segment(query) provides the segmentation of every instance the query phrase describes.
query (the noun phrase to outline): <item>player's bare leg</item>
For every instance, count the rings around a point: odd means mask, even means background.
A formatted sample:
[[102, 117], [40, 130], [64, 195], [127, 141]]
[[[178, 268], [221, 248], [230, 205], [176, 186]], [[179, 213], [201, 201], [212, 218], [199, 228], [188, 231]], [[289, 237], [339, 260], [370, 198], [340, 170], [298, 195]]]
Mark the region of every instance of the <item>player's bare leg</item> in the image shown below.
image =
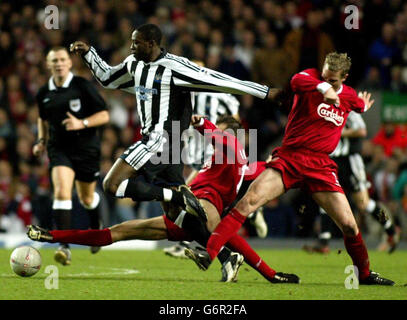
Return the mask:
[[[81, 204], [85, 209], [88, 215], [89, 221], [89, 229], [103, 229], [103, 224], [100, 216], [100, 212], [99, 208], [100, 198], [99, 193], [95, 192], [96, 186], [96, 181], [91, 182], [87, 182], [75, 180], [75, 184], [76, 190], [78, 194], [79, 200]], [[100, 247], [92, 246], [90, 249], [92, 254], [94, 254], [100, 251]]]
[[140, 219], [127, 221], [109, 228], [111, 232], [112, 241], [115, 242], [119, 241], [136, 239], [145, 240], [160, 240], [167, 239], [167, 228], [164, 221], [163, 216], [146, 219]]
[[244, 196], [222, 221], [221, 221], [212, 234], [207, 245], [207, 250], [212, 260], [216, 257], [219, 251], [240, 228], [249, 214], [271, 200], [279, 196], [285, 192], [283, 181], [280, 172], [271, 168], [267, 168], [253, 181], [248, 190]]
[[197, 199], [186, 185], [182, 185], [176, 190], [169, 188], [162, 188], [146, 180], [144, 176], [123, 160], [124, 159], [118, 158], [106, 176], [103, 182], [104, 191], [114, 196], [120, 198], [130, 198], [135, 201], [158, 201], [171, 202], [184, 208], [189, 213], [193, 215], [202, 217], [202, 219], [206, 219], [206, 215], [204, 210]]
[[208, 218], [207, 224], [207, 228], [211, 233], [214, 230], [221, 220], [220, 218], [220, 214], [217, 209], [210, 201], [203, 199], [199, 199], [200, 202], [203, 207], [204, 208]]
[[137, 175], [137, 171], [123, 160], [119, 158], [115, 162], [112, 167], [107, 174], [103, 182], [103, 187], [105, 192], [112, 195], [112, 196], [116, 196], [118, 188], [122, 182], [128, 179]]
[[[280, 172], [274, 169], [268, 168], [262, 172], [250, 186], [247, 192], [243, 197], [224, 219], [223, 218], [212, 234], [208, 241], [207, 247], [207, 251], [209, 255], [209, 263], [216, 257], [223, 246], [230, 240], [235, 240], [237, 231], [240, 229], [246, 217], [252, 212], [271, 200], [279, 196], [285, 192], [284, 186]], [[300, 281], [299, 277], [293, 274], [288, 274], [280, 272], [276, 272], [273, 270], [272, 276], [267, 279], [274, 283], [299, 283]]]
[[[240, 268], [244, 261], [257, 271], [270, 282], [275, 283], [299, 283], [300, 281], [296, 275], [292, 275], [280, 273], [277, 272], [268, 266], [243, 238], [236, 234], [227, 242], [227, 247], [222, 247], [217, 257], [222, 265], [222, 277], [221, 281], [226, 282], [233, 282], [237, 281], [237, 276]], [[185, 249], [187, 256], [193, 260], [201, 269], [205, 270], [209, 267], [211, 260], [206, 250], [199, 249], [195, 249], [190, 246]], [[221, 221], [219, 213], [217, 209], [211, 202], [204, 199], [199, 199], [208, 214], [208, 228], [210, 231], [214, 230]]]
[[[212, 232], [220, 222], [220, 214], [215, 206], [209, 201], [205, 199], [199, 199], [199, 200], [207, 215], [207, 221], [206, 225], [207, 229], [202, 238], [203, 239], [207, 238], [205, 242], [200, 243], [204, 247], [195, 247], [188, 245], [184, 247], [184, 252], [187, 258], [189, 258], [195, 262], [200, 269], [207, 271], [209, 258], [207, 251], [205, 249], [207, 240], [210, 236], [210, 232]], [[239, 253], [233, 252], [228, 248], [224, 247], [217, 257], [222, 265], [221, 272], [222, 270], [222, 282], [233, 282], [237, 281], [237, 276], [240, 268], [245, 258]]]
[[371, 272], [369, 268], [370, 264], [367, 249], [361, 235], [347, 199], [345, 195], [339, 192], [315, 192], [312, 196], [319, 206], [321, 206], [339, 227], [344, 235], [344, 241], [346, 249], [352, 260], [354, 265], [358, 268], [360, 285], [361, 284], [394, 285], [393, 281], [380, 277], [377, 273]]
[[54, 242], [71, 243], [83, 245], [98, 246], [106, 246], [118, 241], [137, 239], [144, 240], [158, 240], [167, 239], [168, 236], [166, 227], [163, 216], [148, 219], [130, 220], [106, 229], [98, 230], [47, 230], [33, 225], [29, 226], [27, 234], [30, 239], [42, 242]]
[[[54, 190], [53, 211], [54, 219], [56, 223], [56, 229], [62, 230], [71, 229], [72, 192], [75, 173], [70, 167], [64, 166], [54, 166], [51, 171], [51, 177]], [[71, 253], [67, 244], [63, 244], [55, 251], [54, 258], [55, 260], [63, 265], [71, 265]]]
[[334, 221], [338, 226], [345, 236], [356, 236], [359, 232], [359, 230], [351, 209], [349, 203], [346, 198], [344, 194], [337, 192], [315, 192], [312, 196], [319, 206], [321, 206]]
[[283, 194], [285, 190], [281, 174], [280, 172], [276, 170], [271, 168], [267, 168], [257, 177], [249, 187], [248, 191], [243, 197], [237, 204], [235, 208], [240, 214], [246, 217], [253, 212], [263, 205], [272, 200]]

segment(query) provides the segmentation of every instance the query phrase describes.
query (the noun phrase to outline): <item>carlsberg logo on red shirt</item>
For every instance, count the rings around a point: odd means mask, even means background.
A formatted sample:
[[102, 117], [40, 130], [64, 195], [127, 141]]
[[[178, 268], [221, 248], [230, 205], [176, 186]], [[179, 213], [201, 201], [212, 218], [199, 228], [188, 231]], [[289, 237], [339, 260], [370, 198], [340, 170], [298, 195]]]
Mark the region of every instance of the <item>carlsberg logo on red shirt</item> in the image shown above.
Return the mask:
[[318, 106], [317, 111], [319, 116], [323, 118], [327, 121], [329, 121], [333, 123], [337, 126], [342, 126], [344, 120], [343, 116], [339, 114], [339, 110], [335, 110], [329, 105], [323, 103]]

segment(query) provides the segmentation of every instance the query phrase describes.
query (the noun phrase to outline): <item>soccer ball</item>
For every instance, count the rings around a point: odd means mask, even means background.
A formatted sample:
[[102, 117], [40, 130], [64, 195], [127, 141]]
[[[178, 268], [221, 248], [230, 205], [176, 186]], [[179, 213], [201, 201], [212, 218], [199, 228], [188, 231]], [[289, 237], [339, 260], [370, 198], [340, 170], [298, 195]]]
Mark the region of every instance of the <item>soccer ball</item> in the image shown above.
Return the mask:
[[13, 271], [18, 275], [22, 277], [29, 277], [34, 275], [40, 270], [42, 261], [40, 253], [37, 249], [29, 246], [22, 246], [15, 249], [12, 253], [10, 257], [10, 265]]

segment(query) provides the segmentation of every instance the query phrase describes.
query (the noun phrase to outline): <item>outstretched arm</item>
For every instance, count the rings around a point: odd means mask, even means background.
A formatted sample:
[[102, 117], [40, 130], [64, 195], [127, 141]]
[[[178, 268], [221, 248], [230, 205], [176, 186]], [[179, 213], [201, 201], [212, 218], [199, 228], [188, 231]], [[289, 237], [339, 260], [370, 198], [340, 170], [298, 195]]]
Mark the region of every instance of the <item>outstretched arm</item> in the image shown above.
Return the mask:
[[77, 41], [70, 45], [70, 51], [77, 54], [80, 54], [83, 59], [92, 72], [95, 77], [102, 86], [109, 89], [121, 89], [125, 91], [131, 91], [134, 86], [134, 80], [129, 71], [128, 64], [133, 62], [136, 63], [134, 57], [132, 56], [127, 57], [122, 63], [116, 66], [110, 66], [99, 56], [94, 48], [81, 41]]
[[199, 66], [185, 58], [174, 56], [168, 54], [164, 62], [166, 67], [172, 70], [173, 79], [175, 85], [183, 88], [189, 91], [220, 92], [243, 95], [241, 94], [249, 94], [257, 97], [261, 99], [266, 99], [269, 94], [269, 87], [253, 82], [240, 80], [223, 73], [218, 72], [214, 70]]

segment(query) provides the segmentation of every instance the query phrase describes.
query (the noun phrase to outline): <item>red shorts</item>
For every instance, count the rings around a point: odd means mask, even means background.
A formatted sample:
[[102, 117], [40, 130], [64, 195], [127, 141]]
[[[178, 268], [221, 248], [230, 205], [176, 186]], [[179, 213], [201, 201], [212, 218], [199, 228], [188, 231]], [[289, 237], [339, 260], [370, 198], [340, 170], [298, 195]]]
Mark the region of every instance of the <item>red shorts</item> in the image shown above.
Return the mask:
[[193, 239], [185, 230], [178, 226], [173, 222], [164, 214], [163, 216], [165, 224], [167, 228], [167, 230], [168, 240], [173, 241], [193, 241]]
[[312, 193], [323, 191], [344, 193], [342, 188], [338, 181], [337, 170], [337, 165], [327, 154], [314, 152], [302, 149], [280, 147], [273, 150], [273, 160], [265, 166], [278, 170], [281, 173], [284, 185], [286, 190], [293, 188], [300, 188], [308, 191]]
[[224, 205], [221, 197], [219, 193], [213, 188], [206, 186], [205, 187], [197, 189], [193, 189], [191, 190], [195, 196], [199, 199], [203, 199], [208, 201], [212, 203], [216, 208], [220, 216], [222, 214], [224, 207]]

